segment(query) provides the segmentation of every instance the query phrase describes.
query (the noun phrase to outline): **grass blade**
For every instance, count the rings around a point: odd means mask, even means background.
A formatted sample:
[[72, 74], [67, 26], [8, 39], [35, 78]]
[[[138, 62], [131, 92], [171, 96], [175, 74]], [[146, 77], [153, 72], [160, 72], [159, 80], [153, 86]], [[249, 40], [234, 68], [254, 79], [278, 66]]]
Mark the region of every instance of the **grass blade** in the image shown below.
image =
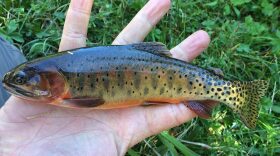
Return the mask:
[[170, 135], [169, 135], [167, 131], [165, 131], [161, 133], [160, 136], [164, 137], [166, 139], [171, 143], [180, 151], [185, 155], [188, 156], [199, 156], [199, 155], [188, 148], [174, 137]]

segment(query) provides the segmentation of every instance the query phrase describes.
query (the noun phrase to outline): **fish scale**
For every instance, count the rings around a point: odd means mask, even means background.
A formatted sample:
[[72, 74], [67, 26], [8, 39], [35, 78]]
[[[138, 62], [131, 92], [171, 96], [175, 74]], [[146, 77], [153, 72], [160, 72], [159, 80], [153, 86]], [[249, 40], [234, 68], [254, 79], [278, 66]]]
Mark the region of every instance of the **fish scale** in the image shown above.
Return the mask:
[[[241, 116], [241, 120], [250, 128], [255, 127], [259, 109], [258, 103], [260, 98], [264, 95], [268, 85], [266, 81], [258, 80], [248, 82], [230, 81], [226, 80], [217, 72], [204, 69], [170, 57], [170, 53], [162, 43], [145, 42], [143, 43], [119, 46], [104, 46], [84, 48], [77, 49], [56, 54], [28, 62], [20, 65], [5, 75], [3, 83], [11, 93], [22, 98], [40, 100], [55, 105], [74, 108], [109, 109], [120, 108], [145, 104], [168, 103], [185, 103], [189, 108], [200, 116], [206, 118], [210, 116], [212, 106], [209, 100], [221, 102], [228, 106]], [[15, 81], [22, 72], [26, 77], [25, 84], [20, 84]], [[39, 82], [34, 83], [34, 76], [40, 77]]]

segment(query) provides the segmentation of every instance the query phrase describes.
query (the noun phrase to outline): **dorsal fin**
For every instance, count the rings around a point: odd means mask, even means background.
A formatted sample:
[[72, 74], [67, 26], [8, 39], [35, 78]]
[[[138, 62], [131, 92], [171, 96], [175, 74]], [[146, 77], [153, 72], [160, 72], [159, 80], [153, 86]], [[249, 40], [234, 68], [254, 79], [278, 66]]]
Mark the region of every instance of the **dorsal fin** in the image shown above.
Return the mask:
[[171, 56], [171, 53], [170, 52], [163, 43], [157, 42], [141, 42], [139, 43], [131, 44], [132, 47], [137, 50], [151, 52], [149, 53], [153, 53], [166, 56]]

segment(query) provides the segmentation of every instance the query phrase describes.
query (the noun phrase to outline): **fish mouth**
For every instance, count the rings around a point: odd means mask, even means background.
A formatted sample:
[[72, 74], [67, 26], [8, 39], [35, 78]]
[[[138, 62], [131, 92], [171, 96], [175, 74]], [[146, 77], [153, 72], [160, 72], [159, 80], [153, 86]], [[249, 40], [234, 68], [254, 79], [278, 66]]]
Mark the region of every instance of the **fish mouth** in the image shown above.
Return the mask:
[[17, 96], [31, 97], [35, 98], [33, 97], [37, 97], [37, 95], [29, 91], [27, 91], [15, 85], [5, 82], [4, 83], [4, 79], [2, 82], [4, 88], [10, 93]]

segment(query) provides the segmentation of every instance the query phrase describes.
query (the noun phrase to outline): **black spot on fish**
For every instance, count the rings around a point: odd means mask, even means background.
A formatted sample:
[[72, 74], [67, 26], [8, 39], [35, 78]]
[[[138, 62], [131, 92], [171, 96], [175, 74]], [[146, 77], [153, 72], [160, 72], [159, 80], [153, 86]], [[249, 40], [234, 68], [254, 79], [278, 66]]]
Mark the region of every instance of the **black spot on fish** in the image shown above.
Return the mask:
[[193, 82], [191, 81], [188, 83], [191, 85], [193, 85]]
[[144, 90], [144, 95], [147, 95], [149, 92], [149, 88], [145, 87]]
[[211, 88], [211, 91], [214, 92], [216, 90], [213, 88]]
[[131, 90], [128, 90], [127, 93], [128, 96], [132, 95], [131, 94]]
[[222, 89], [221, 88], [217, 88], [217, 91], [222, 91]]
[[164, 92], [165, 88], [163, 86], [160, 90], [160, 94], [161, 96]]

